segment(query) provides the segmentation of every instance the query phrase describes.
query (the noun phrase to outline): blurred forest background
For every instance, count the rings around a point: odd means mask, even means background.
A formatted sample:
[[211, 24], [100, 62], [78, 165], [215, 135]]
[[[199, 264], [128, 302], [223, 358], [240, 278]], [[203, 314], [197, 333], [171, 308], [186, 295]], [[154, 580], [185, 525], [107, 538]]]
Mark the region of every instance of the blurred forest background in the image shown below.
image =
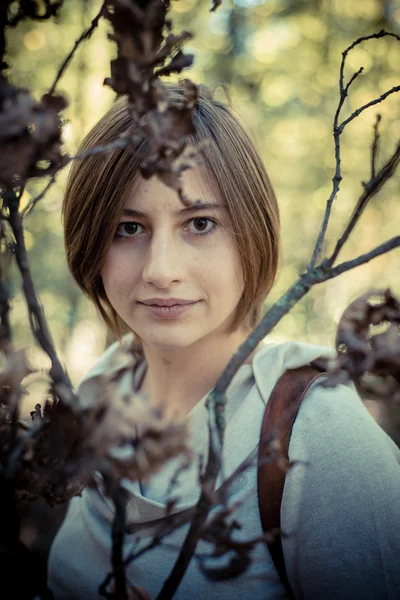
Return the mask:
[[[334, 168], [332, 124], [338, 101], [338, 82], [341, 53], [356, 38], [384, 29], [400, 34], [400, 0], [224, 0], [216, 13], [209, 13], [211, 0], [180, 0], [172, 3], [171, 15], [178, 31], [185, 29], [196, 34], [185, 50], [195, 54], [195, 66], [187, 72], [187, 77], [210, 86], [228, 85], [233, 108], [256, 143], [265, 163], [280, 202], [282, 221], [283, 256], [277, 283], [266, 302], [269, 307], [305, 267], [313, 249], [331, 184]], [[68, 167], [26, 220], [26, 240], [33, 274], [60, 357], [75, 385], [109, 343], [106, 331], [95, 311], [77, 287], [66, 268], [61, 219], [61, 204]], [[58, 23], [26, 21], [8, 33], [8, 62], [12, 68], [11, 83], [30, 88], [37, 97], [49, 88], [62, 61], [101, 6], [101, 0], [65, 0]], [[354, 298], [371, 288], [390, 286], [394, 293], [400, 294], [399, 253], [395, 251], [329, 282], [315, 287], [279, 325], [269, 339], [277, 340], [296, 339], [321, 344], [333, 344], [337, 322], [344, 309]], [[82, 138], [113, 102], [114, 94], [102, 81], [109, 75], [109, 61], [115, 54], [114, 44], [107, 39], [107, 26], [103, 21], [89, 41], [83, 43], [57, 89], [69, 98], [70, 105], [65, 114], [64, 141], [69, 154], [75, 153]], [[376, 112], [382, 113], [381, 136], [382, 160], [390, 154], [400, 136], [400, 95], [394, 94], [383, 103], [366, 111], [348, 127], [342, 137], [342, 182], [327, 238], [331, 248], [346, 221], [370, 171], [370, 147]], [[347, 58], [347, 80], [361, 65], [366, 69], [352, 87], [342, 117], [400, 82], [400, 43], [385, 37], [357, 47]], [[395, 176], [368, 207], [342, 256], [343, 260], [359, 255], [399, 232], [399, 177]], [[15, 348], [28, 347], [31, 363], [38, 369], [49, 369], [49, 359], [34, 345], [20, 288], [19, 274], [15, 272], [13, 282], [15, 297], [11, 314]], [[42, 398], [46, 385], [45, 374], [32, 376], [26, 410]], [[39, 193], [44, 181], [30, 184], [24, 194], [24, 203]], [[225, 92], [218, 86], [215, 91], [217, 99], [227, 100]]]

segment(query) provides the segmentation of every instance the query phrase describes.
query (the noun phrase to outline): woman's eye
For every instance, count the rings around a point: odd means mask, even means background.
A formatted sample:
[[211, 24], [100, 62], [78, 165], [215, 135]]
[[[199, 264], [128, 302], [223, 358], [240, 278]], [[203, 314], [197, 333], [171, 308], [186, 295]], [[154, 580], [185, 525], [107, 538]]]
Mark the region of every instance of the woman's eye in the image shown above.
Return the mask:
[[187, 225], [191, 232], [192, 233], [199, 235], [210, 233], [214, 230], [216, 226], [216, 222], [209, 218], [201, 217], [197, 217], [199, 218], [194, 218], [189, 221]]
[[133, 222], [123, 222], [118, 225], [115, 235], [116, 238], [124, 238], [133, 237], [142, 231], [140, 231], [142, 227], [139, 223]]

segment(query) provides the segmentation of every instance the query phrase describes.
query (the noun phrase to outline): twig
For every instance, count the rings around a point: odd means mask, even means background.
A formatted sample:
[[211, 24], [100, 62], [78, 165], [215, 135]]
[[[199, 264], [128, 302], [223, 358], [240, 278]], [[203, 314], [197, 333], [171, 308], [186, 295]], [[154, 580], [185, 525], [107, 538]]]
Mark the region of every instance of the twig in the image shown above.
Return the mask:
[[6, 245], [4, 226], [3, 223], [0, 223], [0, 250], [1, 254], [0, 259], [0, 324], [1, 328], [0, 333], [0, 346], [6, 354], [8, 350], [7, 348], [11, 342], [12, 335], [10, 321], [10, 307], [11, 289], [8, 276], [9, 266], [8, 262], [11, 254], [9, 249]]
[[[213, 503], [213, 493], [217, 477], [221, 467], [221, 459], [224, 430], [224, 422], [219, 429], [215, 428], [216, 433], [213, 432], [214, 428], [212, 424], [213, 419], [217, 416], [217, 411], [213, 410], [213, 406], [209, 405], [208, 415], [209, 421], [209, 450], [208, 461], [205, 470], [203, 481], [202, 490], [191, 521], [188, 532], [181, 547], [176, 561], [173, 568], [168, 577], [165, 581], [158, 595], [156, 600], [165, 600], [173, 597], [194, 554], [199, 539], [207, 518], [208, 513]], [[224, 406], [224, 393], [222, 393], [222, 406]], [[222, 412], [222, 419], [224, 420], [223, 410]]]
[[213, 12], [221, 5], [222, 1], [223, 0], [212, 0], [212, 7], [210, 8], [210, 12]]
[[100, 145], [89, 149], [70, 157], [70, 160], [80, 160], [92, 155], [103, 153], [110, 152], [116, 149], [122, 149], [127, 147], [133, 142], [133, 138], [124, 137], [120, 137], [113, 142], [104, 145]]
[[[367, 204], [372, 197], [377, 194], [387, 180], [392, 177], [393, 174], [400, 161], [400, 143], [399, 143], [394, 153], [376, 176], [363, 186], [366, 186], [363, 193], [359, 198], [351, 216], [342, 234], [337, 242], [334, 251], [327, 261], [332, 266], [336, 260], [339, 253], [358, 221]], [[373, 144], [372, 153], [373, 157], [372, 160], [373, 166], [375, 161], [374, 154], [376, 151]], [[377, 136], [375, 134], [374, 144]]]
[[321, 227], [312, 256], [308, 266], [309, 270], [313, 269], [321, 253], [327, 230], [333, 202], [337, 196], [342, 178], [341, 169], [341, 158], [340, 137], [346, 125], [350, 122], [366, 109], [383, 101], [387, 96], [400, 90], [400, 86], [396, 86], [379, 97], [357, 109], [354, 113], [339, 125], [339, 117], [350, 87], [355, 80], [363, 72], [363, 66], [351, 77], [348, 83], [344, 86], [344, 71], [346, 59], [350, 51], [356, 46], [365, 41], [373, 39], [378, 39], [389, 36], [394, 38], [400, 41], [400, 36], [392, 33], [381, 30], [380, 32], [359, 38], [343, 51], [339, 75], [339, 101], [337, 109], [334, 116], [333, 130], [335, 153], [335, 173], [332, 181], [333, 185], [332, 190], [327, 202]]
[[10, 213], [9, 220], [15, 239], [14, 249], [17, 263], [21, 274], [24, 294], [28, 307], [30, 324], [34, 335], [39, 344], [49, 357], [52, 365], [50, 371], [50, 376], [54, 382], [57, 393], [66, 404], [78, 409], [78, 400], [73, 391], [72, 385], [67, 374], [63, 369], [56, 353], [49, 329], [44, 314], [43, 308], [38, 299], [30, 269], [23, 231], [23, 224], [21, 215], [18, 211], [18, 199], [12, 189], [6, 192], [4, 197]]
[[[162, 536], [155, 536], [150, 542], [137, 551], [128, 555], [124, 562], [124, 569], [133, 561], [154, 548], [159, 545], [160, 545]], [[114, 576], [114, 572], [109, 572], [99, 588], [99, 594], [103, 596], [107, 597], [106, 589], [111, 582]], [[168, 533], [163, 534], [164, 536], [168, 534], [173, 532], [175, 529], [171, 527]]]
[[59, 0], [51, 4], [48, 0], [41, 4], [45, 6], [45, 13], [40, 14], [39, 10], [43, 7], [39, 5], [37, 6], [33, 3], [24, 3], [27, 8], [18, 11], [17, 14], [10, 18], [8, 25], [11, 27], [16, 27], [19, 22], [26, 18], [37, 20], [46, 20], [52, 17], [55, 17], [58, 9], [62, 6], [64, 0]]
[[330, 275], [328, 278], [329, 279], [336, 277], [341, 274], [351, 269], [366, 263], [377, 257], [386, 253], [400, 246], [400, 236], [394, 236], [394, 237], [380, 245], [375, 248], [369, 252], [349, 261], [342, 263], [339, 265], [330, 269], [329, 271]]
[[41, 193], [36, 196], [35, 198], [31, 199], [27, 205], [21, 212], [21, 218], [23, 219], [33, 210], [36, 205], [47, 193], [51, 186], [55, 183], [56, 179], [56, 174], [53, 174], [50, 180]]
[[400, 91], [400, 85], [393, 87], [389, 90], [384, 93], [379, 97], [369, 102], [361, 107], [357, 109], [346, 119], [340, 124], [339, 129], [340, 134], [344, 131], [345, 126], [362, 113], [366, 109], [379, 103], [386, 99], [390, 95]]
[[115, 581], [116, 590], [116, 597], [121, 600], [128, 600], [124, 562], [123, 559], [123, 547], [126, 516], [127, 492], [118, 486], [114, 486], [112, 498], [115, 508], [115, 512], [112, 527], [112, 555], [111, 559]]
[[186, 471], [190, 466], [190, 460], [186, 460], [181, 463], [177, 468], [169, 481], [167, 490], [165, 496], [168, 500], [167, 501], [167, 507], [166, 514], [170, 513], [173, 507], [180, 498], [172, 498], [173, 491], [175, 487], [178, 483], [178, 479], [180, 475]]
[[54, 95], [55, 89], [63, 74], [73, 57], [76, 51], [79, 46], [84, 40], [89, 39], [94, 31], [98, 25], [99, 21], [103, 14], [105, 7], [106, 1], [102, 5], [100, 10], [97, 15], [93, 19], [89, 28], [85, 31], [83, 33], [78, 40], [76, 40], [73, 48], [69, 54], [64, 60], [58, 71], [54, 81], [48, 93], [50, 95]]
[[345, 63], [348, 53], [356, 46], [366, 41], [373, 39], [380, 39], [384, 37], [393, 37], [399, 41], [400, 41], [400, 36], [390, 32], [384, 31], [386, 30], [381, 30], [380, 32], [361, 37], [356, 40], [343, 51], [341, 64], [340, 71], [340, 90], [344, 89], [343, 83], [344, 79], [344, 71]]
[[379, 140], [380, 136], [379, 131], [379, 125], [381, 121], [381, 115], [377, 113], [376, 120], [374, 126], [374, 134], [372, 146], [371, 151], [371, 180], [375, 178], [376, 170], [376, 165], [378, 157], [379, 147]]
[[44, 419], [39, 422], [32, 425], [28, 431], [19, 441], [18, 445], [14, 445], [12, 450], [9, 455], [7, 460], [7, 464], [4, 471], [6, 477], [11, 478], [15, 477], [20, 458], [27, 445], [28, 442], [37, 438], [47, 424], [47, 423]]

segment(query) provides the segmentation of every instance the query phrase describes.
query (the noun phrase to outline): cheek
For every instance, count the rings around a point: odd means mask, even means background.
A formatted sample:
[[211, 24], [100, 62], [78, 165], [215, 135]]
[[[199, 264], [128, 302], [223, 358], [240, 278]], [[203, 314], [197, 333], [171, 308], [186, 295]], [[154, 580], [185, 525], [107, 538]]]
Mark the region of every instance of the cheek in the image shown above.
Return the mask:
[[239, 256], [235, 248], [230, 241], [225, 239], [223, 244], [215, 246], [214, 251], [210, 253], [205, 261], [202, 261], [203, 269], [202, 273], [205, 274], [203, 278], [206, 283], [208, 278], [209, 285], [220, 295], [238, 296], [240, 298], [243, 292], [244, 285], [241, 265]]
[[124, 287], [129, 285], [132, 281], [133, 269], [129, 267], [129, 262], [124, 258], [123, 253], [116, 251], [118, 249], [111, 249], [106, 256], [104, 263], [100, 272], [105, 290], [108, 296], [115, 295], [117, 291], [121, 291]]

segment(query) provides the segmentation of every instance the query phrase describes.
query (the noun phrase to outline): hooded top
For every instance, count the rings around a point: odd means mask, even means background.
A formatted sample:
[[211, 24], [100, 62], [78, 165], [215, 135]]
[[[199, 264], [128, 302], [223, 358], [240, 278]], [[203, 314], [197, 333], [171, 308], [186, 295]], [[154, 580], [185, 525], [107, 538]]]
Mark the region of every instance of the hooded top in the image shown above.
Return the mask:
[[[394, 600], [400, 598], [400, 450], [375, 421], [351, 385], [340, 384], [334, 388], [325, 388], [315, 382], [308, 391], [295, 421], [289, 445], [289, 459], [298, 463], [290, 469], [286, 478], [281, 508], [282, 541], [286, 568], [290, 584], [297, 598], [340, 600]], [[229, 385], [225, 413], [226, 421], [222, 468], [217, 481], [217, 489], [245, 460], [249, 463], [228, 488], [228, 504], [233, 508], [232, 517], [241, 527], [235, 529], [234, 538], [239, 541], [255, 540], [262, 535], [257, 496], [257, 450], [265, 407], [276, 382], [285, 370], [302, 366], [320, 357], [335, 357], [334, 349], [297, 342], [286, 342], [279, 344], [267, 344], [254, 355], [252, 363], [242, 365]], [[100, 598], [98, 588], [111, 568], [110, 558], [113, 503], [103, 495], [100, 480], [97, 488], [86, 488], [81, 496], [71, 499], [65, 519], [52, 545], [48, 568], [49, 586], [56, 600], [92, 600]], [[233, 556], [207, 558], [214, 548], [205, 541], [199, 541], [196, 552], [174, 597], [178, 600], [221, 600], [287, 598], [286, 593], [266, 546], [263, 542], [255, 545], [248, 568], [236, 577], [222, 580], [212, 576], [216, 567], [219, 574]], [[154, 537], [154, 528], [166, 523], [166, 505], [171, 493], [170, 479], [179, 471], [180, 458], [172, 460], [146, 482], [123, 482], [130, 495], [127, 507], [127, 524], [140, 530], [124, 536], [124, 557], [148, 544]], [[206, 394], [187, 415], [191, 446], [195, 457], [188, 468], [180, 470], [171, 494], [177, 500], [172, 511], [178, 514], [193, 506], [199, 497], [199, 460], [206, 460], [208, 444]], [[161, 543], [131, 562], [126, 571], [129, 582], [147, 589], [152, 598], [156, 598], [175, 561], [188, 527], [187, 522], [164, 538]], [[78, 393], [83, 403], [91, 403], [101, 391], [102, 375], [116, 368], [115, 358], [119, 343], [110, 347], [82, 381]], [[132, 372], [127, 371], [121, 380], [119, 391], [132, 389]], [[139, 378], [142, 364], [134, 375]]]

